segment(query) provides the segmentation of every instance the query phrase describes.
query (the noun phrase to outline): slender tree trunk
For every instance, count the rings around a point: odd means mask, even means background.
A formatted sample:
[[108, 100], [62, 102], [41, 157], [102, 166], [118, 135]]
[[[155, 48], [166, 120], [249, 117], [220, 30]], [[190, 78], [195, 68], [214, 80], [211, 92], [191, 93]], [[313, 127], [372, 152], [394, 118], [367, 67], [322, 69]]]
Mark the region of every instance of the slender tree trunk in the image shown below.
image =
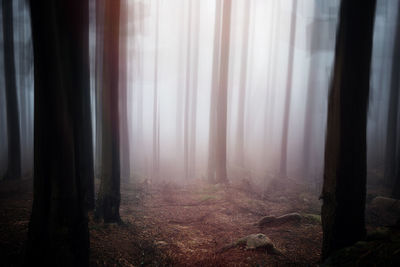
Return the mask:
[[[185, 93], [184, 88], [185, 83], [183, 74], [185, 69], [184, 58], [183, 53], [180, 52], [184, 50], [185, 44], [184, 38], [184, 34], [180, 34], [179, 45], [179, 56], [178, 60], [177, 77], [177, 82], [176, 93], [177, 97], [176, 114], [176, 127], [175, 125], [176, 133], [176, 157], [178, 162], [183, 162], [184, 166], [184, 158], [182, 161], [182, 155], [184, 143], [182, 142], [183, 138], [183, 134], [184, 130], [183, 126], [184, 118], [184, 105], [183, 101]], [[181, 12], [178, 18], [178, 21], [180, 25], [180, 32], [183, 33], [185, 32], [185, 25], [184, 12]], [[181, 169], [179, 169], [178, 173], [179, 179], [182, 176]]]
[[127, 46], [128, 38], [128, 5], [127, 0], [122, 0], [121, 9], [121, 17], [120, 50], [120, 68], [119, 87], [120, 95], [119, 99], [120, 107], [120, 132], [121, 172], [121, 178], [124, 180], [129, 180], [130, 176], [130, 143], [128, 127], [128, 79], [127, 74], [128, 64], [127, 60], [128, 56]]
[[[89, 235], [87, 217], [87, 199], [89, 182], [88, 169], [88, 153], [92, 150], [91, 141], [85, 133], [91, 134], [91, 127], [89, 107], [90, 101], [88, 47], [88, 1], [79, 0], [51, 1], [30, 1], [31, 10], [35, 73], [34, 77], [35, 85], [34, 182], [34, 198], [28, 236], [26, 265], [57, 266], [89, 266]], [[90, 148], [85, 145], [86, 141], [90, 143]]]
[[197, 105], [198, 83], [198, 72], [199, 50], [199, 32], [200, 18], [199, 20], [200, 1], [195, 1], [194, 4], [194, 30], [193, 35], [194, 33], [193, 48], [193, 61], [192, 66], [193, 64], [192, 77], [192, 92], [191, 115], [191, 125], [190, 148], [190, 172], [191, 172], [190, 176], [195, 179], [196, 175], [196, 140], [197, 118]]
[[374, 17], [376, 0], [355, 0], [353, 1], [342, 1], [340, 9], [340, 20], [337, 33], [335, 58], [333, 78], [330, 90], [328, 109], [327, 132], [325, 151], [325, 164], [323, 189], [321, 198], [323, 199], [322, 214], [323, 238], [322, 258], [326, 259], [334, 251], [353, 244], [357, 241], [364, 238], [366, 233], [365, 224], [366, 170], [366, 136], [367, 114], [372, 46]]
[[153, 107], [153, 178], [158, 179], [159, 177], [159, 132], [158, 134], [159, 128], [159, 124], [158, 117], [159, 110], [158, 89], [158, 64], [159, 30], [159, 5], [160, 5], [159, 1], [156, 1], [156, 10], [155, 33], [155, 47], [154, 70], [154, 84]]
[[228, 182], [226, 162], [227, 128], [227, 114], [228, 78], [229, 62], [230, 40], [231, 9], [232, 0], [223, 0], [223, 8], [222, 25], [220, 54], [219, 85], [217, 96], [218, 100], [217, 113], [216, 117], [217, 121], [216, 156], [216, 177], [218, 182], [224, 183]]
[[190, 168], [189, 157], [190, 153], [189, 148], [189, 136], [190, 138], [189, 132], [190, 124], [189, 120], [190, 104], [190, 95], [191, 88], [190, 84], [191, 78], [191, 53], [192, 41], [191, 36], [192, 26], [191, 28], [192, 22], [192, 0], [187, 0], [188, 8], [188, 16], [187, 39], [186, 60], [186, 64], [185, 95], [185, 99], [184, 122], [184, 167], [185, 179], [189, 179], [190, 173], [191, 175]]
[[286, 89], [286, 94], [284, 110], [283, 125], [282, 135], [281, 152], [280, 170], [280, 174], [283, 178], [287, 178], [287, 150], [289, 121], [290, 109], [291, 97], [292, 89], [293, 71], [294, 55], [295, 45], [296, 23], [297, 0], [293, 0], [292, 9], [292, 15], [290, 31], [290, 38], [289, 45], [290, 45], [288, 61], [288, 71]]
[[96, 205], [96, 217], [104, 219], [105, 222], [120, 222], [119, 210], [120, 202], [120, 163], [119, 140], [119, 125], [118, 106], [119, 100], [118, 95], [119, 61], [119, 33], [120, 11], [120, 0], [105, 0], [104, 33], [102, 92], [102, 164], [101, 180]]
[[237, 140], [236, 161], [238, 166], [243, 170], [245, 166], [244, 159], [244, 131], [245, 109], [246, 98], [247, 78], [248, 52], [249, 34], [250, 15], [250, 11], [251, 1], [246, 1], [245, 5], [244, 14], [244, 21], [242, 31], [243, 32], [242, 41], [241, 62], [240, 79], [238, 105], [237, 131]]
[[[313, 129], [314, 117], [313, 119], [314, 109], [315, 95], [318, 88], [316, 85], [316, 80], [315, 76], [319, 68], [318, 59], [317, 55], [313, 55], [311, 50], [310, 68], [308, 75], [308, 82], [306, 100], [306, 107], [304, 129], [302, 155], [302, 166], [303, 178], [307, 181], [311, 181], [309, 167], [310, 169], [310, 158], [312, 153], [311, 149]], [[318, 43], [320, 37], [317, 33], [317, 25], [314, 25], [312, 36], [312, 43]], [[317, 12], [317, 8], [315, 8], [314, 13], [314, 17], [318, 16]]]
[[7, 116], [8, 149], [8, 167], [5, 179], [21, 179], [21, 152], [20, 129], [18, 105], [16, 79], [16, 74], [14, 54], [14, 45], [13, 14], [13, 0], [2, 0], [3, 35], [4, 45], [3, 51], [4, 55], [5, 84]]
[[[400, 78], [399, 79], [400, 70], [400, 12], [397, 16], [397, 17], [394, 47], [392, 61], [392, 68], [390, 90], [389, 104], [387, 124], [386, 146], [385, 153], [385, 162], [384, 179], [387, 185], [391, 185], [393, 184], [396, 173], [397, 162], [396, 157], [396, 148], [398, 144], [398, 134], [397, 127], [399, 107], [398, 109], [399, 102]], [[400, 3], [398, 10], [400, 11]]]
[[219, 86], [218, 80], [219, 78], [219, 63], [220, 59], [221, 33], [221, 18], [222, 0], [216, 0], [215, 15], [214, 38], [213, 56], [212, 73], [211, 93], [210, 100], [210, 113], [209, 140], [208, 173], [208, 180], [211, 182], [216, 182], [216, 136], [217, 122], [216, 118], [217, 110], [217, 94]]

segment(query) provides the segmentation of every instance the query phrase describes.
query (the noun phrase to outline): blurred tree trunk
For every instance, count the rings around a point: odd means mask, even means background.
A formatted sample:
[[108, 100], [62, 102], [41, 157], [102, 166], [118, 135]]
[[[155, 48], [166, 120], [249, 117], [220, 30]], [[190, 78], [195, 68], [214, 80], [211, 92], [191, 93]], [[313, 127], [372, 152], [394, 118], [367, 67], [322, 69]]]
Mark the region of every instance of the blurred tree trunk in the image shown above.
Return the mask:
[[122, 0], [121, 5], [121, 22], [120, 30], [121, 28], [120, 37], [120, 67], [119, 88], [120, 94], [119, 98], [120, 112], [120, 131], [121, 167], [121, 178], [126, 181], [130, 179], [130, 143], [128, 127], [128, 79], [127, 75], [128, 61], [127, 62], [128, 56], [127, 46], [128, 38], [128, 5], [127, 0]]
[[242, 31], [242, 41], [241, 62], [240, 79], [238, 105], [237, 131], [237, 133], [236, 163], [241, 169], [242, 172], [245, 168], [244, 159], [244, 131], [245, 109], [246, 98], [247, 78], [248, 54], [249, 33], [250, 15], [250, 11], [251, 1], [246, 1], [244, 11], [244, 21]]
[[4, 45], [3, 51], [4, 53], [5, 87], [7, 118], [8, 154], [8, 163], [7, 172], [4, 179], [21, 179], [21, 148], [19, 115], [17, 94], [15, 61], [14, 56], [14, 44], [13, 13], [13, 0], [2, 0], [3, 35]]
[[[227, 97], [228, 75], [229, 58], [230, 36], [231, 4], [231, 0], [221, 0], [216, 2], [216, 8], [214, 40], [212, 88], [210, 107], [210, 126], [209, 145], [208, 174], [210, 182], [224, 183], [228, 183], [226, 164], [226, 144], [227, 122]], [[221, 4], [222, 6], [222, 21], [221, 18]]]
[[216, 178], [219, 183], [228, 183], [226, 160], [227, 136], [227, 101], [228, 79], [230, 40], [231, 9], [232, 0], [224, 0], [223, 3], [222, 30], [221, 34], [220, 59], [219, 77], [217, 99], [217, 105], [216, 124], [217, 128], [216, 135]]
[[[314, 109], [315, 95], [318, 89], [316, 85], [316, 75], [320, 67], [318, 63], [318, 55], [313, 54], [312, 47], [310, 52], [311, 56], [310, 61], [310, 68], [308, 74], [308, 80], [306, 97], [304, 131], [303, 137], [302, 158], [302, 162], [301, 166], [303, 179], [310, 182], [311, 181], [310, 172], [310, 160], [312, 153], [311, 149], [312, 145], [312, 141], [314, 119], [313, 117], [314, 113]], [[318, 26], [314, 25], [312, 34], [311, 38], [312, 40], [311, 42], [316, 44], [317, 48], [319, 43], [320, 37], [318, 34]], [[318, 9], [316, 7], [314, 10], [314, 16], [316, 19], [318, 15], [317, 13]]]
[[90, 178], [90, 167], [91, 139], [90, 102], [88, 40], [88, 1], [78, 0], [53, 1], [49, 0], [37, 1], [30, 1], [34, 55], [35, 109], [34, 148], [34, 197], [28, 237], [25, 265], [56, 266], [89, 266], [89, 237], [87, 213]]
[[[182, 142], [183, 138], [184, 128], [184, 103], [183, 101], [185, 93], [184, 87], [185, 85], [184, 72], [185, 70], [184, 57], [183, 53], [180, 52], [183, 51], [186, 44], [184, 38], [184, 34], [180, 34], [179, 37], [179, 53], [177, 73], [177, 91], [176, 120], [176, 157], [179, 162], [183, 162], [184, 166], [184, 157], [182, 160], [183, 152], [184, 142]], [[185, 32], [185, 22], [184, 11], [181, 11], [179, 16], [178, 21], [180, 25], [180, 31], [183, 33]], [[178, 173], [179, 178], [182, 178], [181, 170], [179, 170]]]
[[325, 164], [323, 189], [321, 198], [323, 199], [322, 214], [323, 238], [322, 259], [326, 259], [333, 252], [341, 248], [351, 245], [364, 238], [366, 233], [365, 226], [366, 168], [366, 132], [372, 46], [374, 16], [376, 0], [358, 1], [342, 1], [340, 9], [340, 20], [337, 33], [334, 69], [333, 78], [330, 90], [328, 108], [327, 133], [325, 151]]
[[[398, 116], [399, 109], [398, 108], [399, 103], [400, 67], [400, 14], [398, 12], [397, 18], [395, 34], [394, 46], [392, 61], [392, 68], [390, 89], [389, 106], [388, 110], [387, 129], [386, 142], [385, 157], [385, 161], [384, 180], [387, 185], [393, 185], [394, 180], [396, 173], [396, 168], [398, 167], [396, 157], [396, 148], [398, 144], [398, 132], [397, 128]], [[398, 9], [400, 13], [400, 5]]]
[[159, 111], [158, 88], [158, 63], [159, 31], [159, 5], [161, 4], [157, 0], [155, 4], [156, 6], [156, 11], [155, 34], [155, 47], [154, 70], [154, 84], [153, 107], [153, 171], [152, 169], [153, 175], [153, 179], [159, 179]]
[[184, 153], [183, 158], [184, 156], [184, 169], [185, 179], [189, 179], [190, 173], [190, 164], [189, 159], [190, 155], [189, 146], [189, 132], [190, 124], [189, 120], [190, 106], [190, 94], [191, 88], [190, 84], [191, 72], [191, 53], [192, 41], [191, 37], [192, 27], [192, 15], [191, 11], [192, 7], [192, 0], [187, 0], [188, 10], [188, 14], [187, 21], [188, 19], [187, 33], [186, 60], [186, 66], [185, 89], [185, 99], [184, 122]]
[[210, 113], [209, 140], [208, 173], [208, 180], [211, 182], [216, 182], [216, 137], [217, 135], [216, 131], [217, 127], [216, 123], [217, 123], [216, 117], [217, 111], [217, 94], [219, 87], [218, 81], [219, 77], [219, 62], [220, 58], [221, 32], [221, 18], [222, 0], [216, 0], [215, 15], [214, 38], [213, 54], [212, 73], [212, 79], [210, 101]]
[[102, 142], [101, 179], [96, 206], [96, 217], [104, 219], [104, 222], [120, 222], [119, 210], [120, 202], [120, 162], [119, 139], [119, 126], [118, 105], [119, 101], [118, 94], [119, 62], [119, 33], [120, 11], [120, 0], [105, 0], [104, 33], [102, 89]]
[[192, 67], [193, 65], [192, 74], [192, 87], [191, 94], [192, 92], [191, 101], [191, 113], [190, 142], [190, 154], [189, 152], [190, 160], [190, 177], [193, 179], [196, 175], [196, 140], [197, 118], [197, 105], [198, 83], [198, 76], [199, 42], [199, 26], [200, 22], [199, 15], [200, 1], [194, 1], [194, 13], [192, 8], [193, 19], [194, 21], [194, 27], [193, 35], [194, 33], [193, 46], [193, 54]]
[[284, 109], [283, 125], [282, 134], [281, 153], [280, 170], [280, 174], [283, 178], [287, 178], [287, 151], [289, 120], [290, 113], [291, 95], [292, 89], [293, 71], [294, 55], [295, 45], [296, 23], [297, 0], [293, 0], [292, 5], [292, 16], [291, 20], [289, 48], [288, 65], [288, 69], [286, 89], [286, 93]]

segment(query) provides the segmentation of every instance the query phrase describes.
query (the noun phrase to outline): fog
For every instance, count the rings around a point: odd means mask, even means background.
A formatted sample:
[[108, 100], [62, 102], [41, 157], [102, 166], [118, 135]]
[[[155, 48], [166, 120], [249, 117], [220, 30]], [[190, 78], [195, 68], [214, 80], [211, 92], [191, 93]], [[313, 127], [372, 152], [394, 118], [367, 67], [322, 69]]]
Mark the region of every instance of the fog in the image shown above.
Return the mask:
[[[229, 29], [229, 54], [227, 62], [227, 103], [226, 164], [229, 179], [251, 179], [264, 182], [275, 177], [283, 176], [310, 183], [317, 189], [322, 181], [328, 93], [332, 71], [339, 5], [339, 1], [310, 1], [306, 0], [290, 1], [233, 0], [231, 7]], [[171, 0], [167, 1], [126, 1], [126, 32], [121, 31], [120, 40], [126, 41], [126, 53], [120, 53], [120, 62], [126, 62], [126, 77], [127, 87], [126, 100], [129, 144], [121, 143], [121, 148], [129, 148], [129, 179], [139, 180], [144, 179], [186, 182], [196, 179], [206, 179], [208, 175], [210, 140], [210, 121], [216, 114], [210, 114], [213, 83], [213, 71], [216, 29], [217, 21], [222, 19], [221, 2], [212, 0], [196, 1]], [[393, 47], [397, 12], [396, 1], [378, 1], [375, 23], [371, 83], [368, 119], [368, 169], [375, 173], [384, 170]], [[24, 175], [31, 176], [33, 166], [33, 76], [31, 38], [28, 8], [23, 1], [14, 1], [14, 27], [15, 55], [21, 138], [21, 155]], [[96, 75], [97, 50], [102, 46], [95, 41], [100, 31], [96, 26], [96, 2], [90, 1], [90, 27], [89, 31], [93, 134], [96, 176], [101, 174], [99, 141], [101, 136], [96, 127], [101, 117], [96, 99], [97, 86]], [[0, 175], [5, 174], [7, 167], [7, 119], [6, 114], [4, 76], [3, 71], [0, 80]], [[285, 119], [285, 108], [288, 102], [286, 163], [282, 160]], [[0, 50], [3, 50], [3, 36], [0, 36]], [[0, 69], [4, 69], [3, 57], [0, 57]], [[282, 168], [287, 168], [287, 175], [282, 175]]]

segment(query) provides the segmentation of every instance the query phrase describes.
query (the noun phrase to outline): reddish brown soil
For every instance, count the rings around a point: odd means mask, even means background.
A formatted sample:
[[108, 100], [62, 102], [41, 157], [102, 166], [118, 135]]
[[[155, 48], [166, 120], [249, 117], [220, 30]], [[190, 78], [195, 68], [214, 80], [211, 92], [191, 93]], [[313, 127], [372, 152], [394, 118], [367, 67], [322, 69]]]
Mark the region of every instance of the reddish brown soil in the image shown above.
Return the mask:
[[[246, 181], [228, 186], [199, 183], [182, 186], [165, 183], [155, 185], [127, 183], [122, 186], [121, 216], [124, 223], [122, 225], [97, 223], [90, 218], [91, 250], [91, 266], [274, 266], [317, 266], [320, 254], [322, 231], [319, 223], [286, 223], [272, 227], [260, 228], [254, 224], [265, 215], [281, 215], [292, 212], [309, 213], [314, 214], [318, 212], [320, 204], [316, 196], [299, 187], [290, 187], [279, 185], [271, 185], [270, 190], [262, 193]], [[29, 217], [32, 201], [32, 181], [0, 182], [0, 261], [2, 266], [18, 266], [23, 255], [23, 250], [26, 239]], [[251, 251], [239, 246], [219, 254], [218, 250], [239, 238], [256, 233], [265, 233], [284, 255], [272, 255], [262, 251]]]

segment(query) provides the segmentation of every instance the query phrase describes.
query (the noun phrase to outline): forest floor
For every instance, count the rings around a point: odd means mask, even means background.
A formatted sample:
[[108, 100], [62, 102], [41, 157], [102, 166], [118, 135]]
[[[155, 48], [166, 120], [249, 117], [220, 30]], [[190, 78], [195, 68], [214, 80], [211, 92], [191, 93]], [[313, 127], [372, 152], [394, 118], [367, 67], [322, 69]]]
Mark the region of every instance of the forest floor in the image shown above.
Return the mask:
[[[93, 221], [93, 214], [89, 214], [89, 225], [91, 240], [91, 266], [317, 266], [320, 258], [322, 235], [319, 212], [321, 203], [318, 199], [318, 195], [291, 181], [287, 183], [272, 182], [266, 191], [262, 192], [246, 180], [226, 186], [218, 184], [214, 185], [198, 181], [184, 186], [168, 183], [149, 184], [145, 183], [124, 183], [122, 187], [120, 211], [123, 224], [105, 224]], [[20, 266], [26, 239], [32, 200], [32, 180], [2, 181], [0, 185], [0, 266]], [[253, 250], [242, 245], [226, 247], [244, 236], [260, 233], [265, 234], [272, 242], [279, 253], [272, 253], [263, 249]], [[295, 213], [294, 220], [276, 220], [262, 226], [257, 223], [265, 216], [278, 216]]]

